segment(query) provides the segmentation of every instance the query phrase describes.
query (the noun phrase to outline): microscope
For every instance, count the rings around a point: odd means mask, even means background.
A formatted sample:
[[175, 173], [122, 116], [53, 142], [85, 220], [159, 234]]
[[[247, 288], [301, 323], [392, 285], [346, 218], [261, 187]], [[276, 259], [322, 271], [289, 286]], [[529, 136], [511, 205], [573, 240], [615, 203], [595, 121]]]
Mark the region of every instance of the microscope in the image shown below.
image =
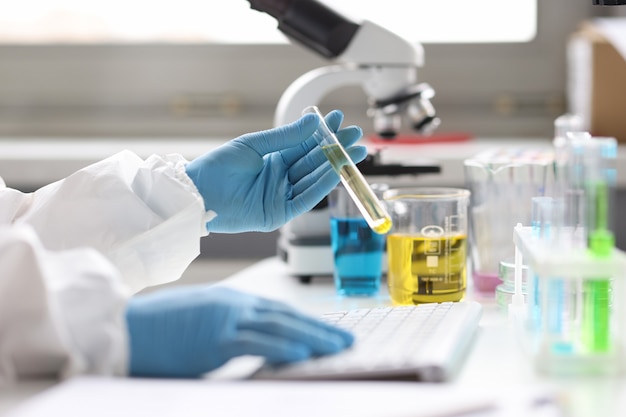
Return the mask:
[[281, 96], [275, 115], [274, 125], [278, 126], [295, 121], [301, 116], [301, 110], [310, 105], [318, 104], [324, 96], [334, 89], [350, 85], [360, 85], [368, 97], [369, 105], [368, 114], [373, 120], [375, 133], [384, 138], [393, 138], [401, 128], [403, 116], [407, 117], [415, 130], [426, 134], [432, 132], [440, 122], [430, 101], [435, 91], [426, 83], [417, 84], [417, 68], [423, 66], [423, 47], [416, 43], [411, 43], [392, 32], [372, 22], [354, 23], [316, 0], [249, 0], [253, 9], [265, 12], [277, 19], [279, 28], [289, 39], [306, 47], [328, 59], [334, 59], [336, 64], [312, 70], [294, 81]]
[[[367, 115], [373, 120], [374, 132], [383, 139], [392, 140], [400, 131], [405, 121], [420, 134], [430, 134], [439, 126], [440, 121], [430, 100], [435, 95], [434, 91], [427, 83], [417, 83], [417, 69], [423, 65], [424, 50], [420, 44], [410, 42], [385, 28], [367, 20], [357, 23], [350, 20], [316, 0], [249, 0], [252, 9], [267, 13], [277, 20], [279, 29], [291, 40], [334, 62], [333, 64], [312, 70], [299, 77], [285, 90], [278, 103], [274, 120], [275, 127], [296, 121], [305, 107], [316, 105], [329, 93], [338, 88], [351, 85], [361, 86], [368, 99]], [[278, 254], [286, 262], [291, 275], [300, 277], [304, 281], [309, 281], [313, 276], [332, 275], [334, 268], [330, 243], [330, 219], [325, 200], [317, 207], [293, 220], [281, 228], [278, 243]], [[377, 155], [371, 155], [358, 166], [363, 175], [380, 175], [390, 177], [399, 175], [440, 172], [439, 165], [379, 165]]]

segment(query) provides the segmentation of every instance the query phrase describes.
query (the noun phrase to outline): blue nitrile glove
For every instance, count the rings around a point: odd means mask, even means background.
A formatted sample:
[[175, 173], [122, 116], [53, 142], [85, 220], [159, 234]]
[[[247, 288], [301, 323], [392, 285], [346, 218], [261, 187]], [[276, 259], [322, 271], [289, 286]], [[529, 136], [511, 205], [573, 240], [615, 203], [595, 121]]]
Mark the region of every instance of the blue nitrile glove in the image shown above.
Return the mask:
[[126, 314], [130, 343], [129, 373], [133, 376], [168, 377], [198, 377], [225, 364], [231, 358], [243, 355], [261, 356], [271, 363], [283, 363], [303, 360], [311, 357], [339, 352], [354, 343], [352, 334], [306, 315], [283, 303], [219, 286], [186, 286], [134, 297], [129, 302]]
[[[206, 225], [209, 232], [233, 233], [252, 231], [271, 231], [280, 227], [293, 218], [312, 209], [338, 184], [339, 179], [312, 135], [319, 125], [319, 117], [313, 114], [306, 114], [295, 122], [278, 128], [243, 135], [192, 161], [186, 166], [186, 171], [202, 195], [207, 210], [212, 210], [218, 215]], [[343, 120], [343, 113], [335, 109], [324, 118], [356, 164], [366, 157], [367, 152], [365, 146], [353, 146], [362, 135], [362, 130], [355, 125], [337, 131]]]

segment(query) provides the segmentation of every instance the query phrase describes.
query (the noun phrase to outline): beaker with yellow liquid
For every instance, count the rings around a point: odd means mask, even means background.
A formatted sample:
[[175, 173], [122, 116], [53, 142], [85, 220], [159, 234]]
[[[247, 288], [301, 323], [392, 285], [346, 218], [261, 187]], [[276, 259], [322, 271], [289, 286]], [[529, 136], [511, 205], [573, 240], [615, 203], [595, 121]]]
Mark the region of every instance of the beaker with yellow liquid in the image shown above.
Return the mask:
[[466, 289], [467, 257], [467, 213], [470, 194], [468, 190], [456, 188], [438, 187], [430, 188], [429, 187], [390, 189], [384, 193], [384, 200], [392, 217], [393, 226], [387, 238], [388, 267], [387, 283], [392, 302], [397, 305], [406, 305], [436, 302], [459, 301], [464, 298]]

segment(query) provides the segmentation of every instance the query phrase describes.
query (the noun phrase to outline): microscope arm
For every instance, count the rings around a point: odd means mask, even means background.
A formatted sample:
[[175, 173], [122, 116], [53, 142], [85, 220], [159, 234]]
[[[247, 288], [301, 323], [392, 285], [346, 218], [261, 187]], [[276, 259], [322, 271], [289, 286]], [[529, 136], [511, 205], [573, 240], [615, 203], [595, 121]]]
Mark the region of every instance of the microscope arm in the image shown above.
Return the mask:
[[[416, 71], [400, 67], [381, 67], [353, 66], [339, 64], [318, 68], [310, 71], [297, 78], [283, 93], [278, 103], [275, 115], [274, 126], [280, 126], [291, 122], [301, 117], [301, 110], [310, 105], [319, 103], [328, 93], [341, 87], [352, 85], [361, 86], [369, 97], [377, 97], [382, 95], [390, 89], [395, 91], [415, 82], [417, 77]], [[380, 79], [387, 80], [381, 84]]]

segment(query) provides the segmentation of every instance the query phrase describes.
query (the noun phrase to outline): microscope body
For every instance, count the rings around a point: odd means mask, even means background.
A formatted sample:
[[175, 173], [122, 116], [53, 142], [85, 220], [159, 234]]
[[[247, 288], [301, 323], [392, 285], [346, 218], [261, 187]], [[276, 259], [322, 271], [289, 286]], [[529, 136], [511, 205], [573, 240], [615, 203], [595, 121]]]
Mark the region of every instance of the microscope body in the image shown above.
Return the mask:
[[278, 21], [278, 28], [291, 40], [333, 61], [332, 65], [316, 69], [303, 75], [292, 83], [283, 94], [277, 107], [274, 124], [279, 125], [292, 122], [300, 117], [300, 113], [305, 107], [318, 104], [327, 93], [340, 87], [360, 84], [368, 98], [368, 114], [373, 120], [375, 133], [384, 138], [393, 138], [401, 128], [403, 119], [407, 119], [416, 131], [428, 134], [440, 124], [430, 100], [434, 95], [433, 89], [426, 83], [417, 84], [417, 69], [424, 64], [424, 52], [421, 44], [408, 42], [405, 38], [371, 21], [353, 22], [317, 0], [248, 0], [252, 8], [271, 15]]
[[368, 114], [373, 120], [375, 133], [385, 138], [393, 138], [401, 128], [403, 118], [409, 118], [414, 128], [422, 133], [429, 133], [440, 124], [430, 100], [434, 96], [434, 92], [427, 83], [418, 84], [418, 68], [423, 66], [424, 54], [422, 46], [418, 43], [412, 44], [392, 32], [370, 21], [363, 21], [345, 50], [335, 58], [335, 63], [328, 66], [317, 68], [302, 75], [287, 88], [280, 99], [275, 114], [274, 125], [279, 126], [293, 121], [300, 117], [301, 110], [308, 106], [317, 104], [329, 93], [339, 88], [353, 85], [361, 87], [368, 98], [369, 104]]
[[[391, 139], [400, 131], [404, 120], [408, 120], [414, 129], [425, 134], [429, 133], [440, 124], [430, 100], [435, 93], [427, 83], [418, 83], [417, 71], [424, 63], [424, 48], [418, 43], [411, 43], [400, 36], [373, 22], [365, 21], [358, 23], [352, 22], [316, 0], [248, 0], [253, 8], [269, 14], [277, 19], [279, 29], [290, 39], [334, 61], [331, 65], [311, 70], [298, 78], [285, 90], [279, 101], [275, 114], [274, 125], [279, 126], [293, 122], [299, 118], [303, 109], [312, 105], [318, 105], [327, 94], [339, 88], [349, 86], [361, 86], [368, 99], [368, 116], [373, 119], [374, 131], [381, 137]], [[278, 254], [287, 263], [290, 274], [308, 280], [315, 276], [332, 275], [334, 268], [330, 237], [330, 215], [324, 199], [315, 209], [294, 219], [281, 228], [278, 241]], [[416, 166], [412, 172], [438, 172], [439, 166]], [[378, 166], [376, 172], [385, 172], [384, 167]], [[368, 179], [367, 172], [362, 172]]]
[[374, 23], [365, 21], [361, 25], [353, 40], [342, 55], [337, 57], [335, 64], [315, 69], [304, 74], [293, 82], [282, 95], [276, 110], [274, 124], [277, 126], [292, 122], [301, 116], [300, 111], [309, 105], [319, 103], [328, 93], [339, 88], [352, 85], [361, 86], [368, 98], [375, 101], [388, 100], [400, 94], [408, 87], [417, 83], [417, 68], [423, 64], [423, 50], [420, 45], [409, 45], [407, 42]]

